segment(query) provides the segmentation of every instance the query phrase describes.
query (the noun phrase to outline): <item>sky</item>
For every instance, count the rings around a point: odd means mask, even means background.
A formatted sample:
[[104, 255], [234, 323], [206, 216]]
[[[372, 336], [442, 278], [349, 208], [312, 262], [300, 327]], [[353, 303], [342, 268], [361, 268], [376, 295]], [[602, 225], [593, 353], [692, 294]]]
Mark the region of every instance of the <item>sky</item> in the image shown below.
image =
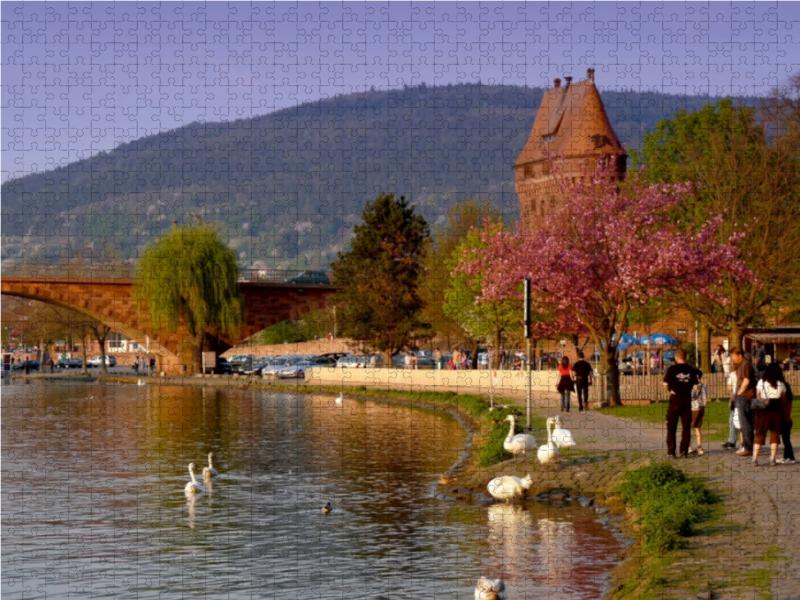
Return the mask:
[[764, 95], [800, 69], [800, 2], [634, 3], [445, 2], [301, 3], [2, 2], [0, 6], [2, 22], [1, 120], [3, 181], [80, 160], [138, 138], [194, 122], [243, 119], [306, 102], [374, 88], [383, 90], [425, 83], [429, 86], [471, 82], [550, 87], [554, 77], [584, 78], [587, 67], [595, 68], [599, 88], [653, 90], [677, 94]]

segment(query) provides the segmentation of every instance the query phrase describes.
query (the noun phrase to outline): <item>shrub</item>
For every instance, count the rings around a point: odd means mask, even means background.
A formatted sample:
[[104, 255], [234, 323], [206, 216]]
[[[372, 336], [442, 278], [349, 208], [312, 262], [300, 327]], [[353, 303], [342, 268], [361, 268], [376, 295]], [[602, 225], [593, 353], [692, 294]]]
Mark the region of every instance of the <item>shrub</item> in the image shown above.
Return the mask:
[[719, 502], [719, 498], [700, 481], [689, 477], [681, 471], [668, 464], [657, 464], [634, 470], [626, 474], [620, 491], [624, 499], [638, 510], [640, 516], [638, 521], [642, 526], [643, 546], [653, 552], [667, 552], [685, 547], [687, 537], [694, 533], [693, 525], [708, 519], [711, 513], [711, 506]]

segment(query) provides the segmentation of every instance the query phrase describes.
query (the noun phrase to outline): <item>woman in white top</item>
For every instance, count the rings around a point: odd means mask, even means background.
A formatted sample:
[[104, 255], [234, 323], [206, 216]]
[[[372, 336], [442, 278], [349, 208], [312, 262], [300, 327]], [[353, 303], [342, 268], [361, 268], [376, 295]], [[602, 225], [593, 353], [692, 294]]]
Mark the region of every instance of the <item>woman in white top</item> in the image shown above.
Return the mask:
[[772, 363], [765, 369], [763, 378], [758, 384], [756, 390], [759, 399], [765, 400], [767, 404], [765, 408], [754, 411], [755, 417], [755, 439], [753, 449], [752, 465], [756, 466], [760, 447], [765, 444], [766, 432], [770, 431], [770, 466], [776, 466], [776, 458], [782, 426], [782, 403], [786, 390], [785, 386], [782, 381], [782, 372], [779, 363]]

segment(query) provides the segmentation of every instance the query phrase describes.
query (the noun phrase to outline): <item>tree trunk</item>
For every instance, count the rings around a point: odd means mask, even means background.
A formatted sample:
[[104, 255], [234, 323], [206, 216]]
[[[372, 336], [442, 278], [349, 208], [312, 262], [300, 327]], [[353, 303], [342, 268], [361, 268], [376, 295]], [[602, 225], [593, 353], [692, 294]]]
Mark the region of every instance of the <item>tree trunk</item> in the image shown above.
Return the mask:
[[700, 320], [698, 335], [700, 361], [699, 368], [705, 373], [711, 373], [711, 326], [707, 323]]
[[490, 369], [500, 369], [499, 361], [500, 353], [500, 348], [502, 337], [502, 333], [499, 329], [495, 334], [495, 344], [493, 356], [490, 365]]
[[202, 355], [204, 338], [204, 334], [203, 333], [192, 337], [192, 353], [191, 372], [189, 375], [197, 374], [202, 372]]
[[391, 350], [387, 350], [383, 352], [384, 360], [384, 367], [387, 368], [393, 368], [392, 358], [393, 354]]
[[730, 329], [729, 336], [729, 350], [732, 348], [737, 347], [740, 349], [744, 350], [743, 346], [743, 342], [744, 332], [740, 327], [736, 325], [732, 325]]
[[617, 361], [617, 353], [616, 349], [611, 349], [608, 343], [605, 350], [606, 366], [606, 394], [610, 406], [622, 406], [620, 390], [620, 376], [619, 367]]
[[473, 371], [477, 369], [478, 356], [477, 358], [479, 342], [475, 338], [472, 343], [470, 367]]

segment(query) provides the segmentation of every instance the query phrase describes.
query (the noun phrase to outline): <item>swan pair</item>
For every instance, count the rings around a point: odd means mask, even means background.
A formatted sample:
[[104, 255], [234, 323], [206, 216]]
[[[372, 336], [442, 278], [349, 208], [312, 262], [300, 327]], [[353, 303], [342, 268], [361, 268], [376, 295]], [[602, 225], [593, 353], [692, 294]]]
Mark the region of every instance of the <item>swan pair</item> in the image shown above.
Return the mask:
[[[570, 431], [562, 428], [562, 419], [559, 416], [547, 419], [547, 435], [548, 443], [538, 448], [537, 456], [542, 463], [551, 462], [553, 453], [550, 447], [564, 449], [570, 448], [576, 445], [573, 437]], [[532, 451], [537, 448], [536, 441], [532, 435], [522, 433], [514, 435], [516, 418], [514, 415], [508, 415], [505, 420], [510, 422], [510, 429], [503, 445], [504, 449], [516, 456], [521, 454], [526, 455], [528, 451]], [[554, 430], [551, 435], [551, 424]]]
[[474, 597], [475, 600], [507, 600], [508, 597], [505, 589], [505, 585], [503, 579], [492, 579], [485, 577], [481, 577], [478, 581], [475, 588]]
[[574, 447], [576, 444], [571, 432], [561, 427], [562, 422], [560, 417], [552, 417], [547, 419], [546, 424], [548, 436], [548, 443], [539, 447], [537, 453], [537, 457], [540, 463], [544, 465], [557, 463], [559, 456], [559, 449], [568, 449]]
[[[194, 471], [195, 467], [195, 463], [190, 463], [188, 467], [191, 478], [191, 481], [186, 484], [184, 490], [186, 495], [194, 495], [200, 493], [202, 490], [196, 479]], [[212, 458], [213, 460], [213, 452], [208, 453], [208, 467], [204, 467], [202, 474], [204, 480], [209, 481], [213, 478], [217, 477], [219, 474], [213, 467]]]

